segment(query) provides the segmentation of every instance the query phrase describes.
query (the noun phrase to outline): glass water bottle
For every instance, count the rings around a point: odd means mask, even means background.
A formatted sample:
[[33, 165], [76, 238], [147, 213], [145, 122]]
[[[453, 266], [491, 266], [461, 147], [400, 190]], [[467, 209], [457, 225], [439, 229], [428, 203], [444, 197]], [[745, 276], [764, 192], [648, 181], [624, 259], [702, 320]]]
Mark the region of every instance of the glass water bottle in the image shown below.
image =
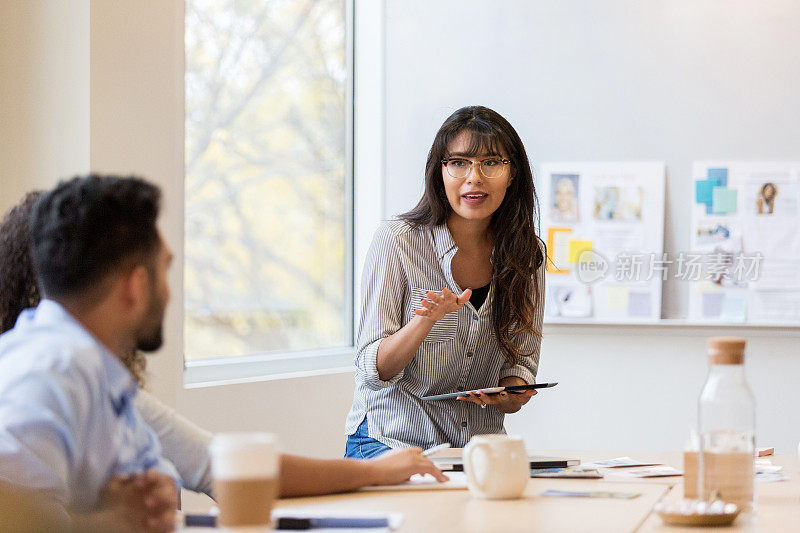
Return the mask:
[[752, 509], [755, 503], [754, 483], [755, 427], [755, 401], [744, 375], [744, 361], [745, 339], [732, 337], [715, 337], [708, 340], [709, 373], [698, 403], [698, 413], [699, 443], [697, 491], [701, 498], [707, 501], [717, 499], [738, 504], [745, 510]]

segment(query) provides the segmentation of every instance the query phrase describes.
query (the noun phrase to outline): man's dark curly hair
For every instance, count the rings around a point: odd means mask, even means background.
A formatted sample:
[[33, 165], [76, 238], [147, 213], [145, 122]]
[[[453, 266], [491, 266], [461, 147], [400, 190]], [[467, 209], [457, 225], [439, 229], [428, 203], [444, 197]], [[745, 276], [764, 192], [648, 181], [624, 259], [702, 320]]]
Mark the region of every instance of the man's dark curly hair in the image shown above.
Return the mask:
[[53, 189], [42, 194], [34, 205], [30, 220], [32, 244], [31, 253], [41, 292], [47, 298], [81, 298], [107, 278], [113, 271], [138, 264], [153, 267], [160, 240], [156, 224], [160, 208], [161, 193], [158, 187], [138, 177], [104, 176], [94, 174], [62, 181]]
[[29, 218], [34, 204], [41, 194], [41, 190], [27, 193], [20, 203], [12, 208], [5, 216], [0, 224], [0, 321], [1, 333], [13, 328], [17, 318], [23, 309], [34, 307], [39, 303], [40, 297], [37, 285], [37, 278], [34, 270], [30, 253], [31, 235], [30, 237]]

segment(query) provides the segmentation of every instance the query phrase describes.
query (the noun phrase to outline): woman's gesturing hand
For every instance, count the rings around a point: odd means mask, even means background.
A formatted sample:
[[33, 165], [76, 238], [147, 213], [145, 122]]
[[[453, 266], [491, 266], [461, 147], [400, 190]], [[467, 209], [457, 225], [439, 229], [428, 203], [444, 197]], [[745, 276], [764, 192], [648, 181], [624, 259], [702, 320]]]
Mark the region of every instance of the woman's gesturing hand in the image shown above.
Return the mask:
[[432, 291], [428, 291], [426, 295], [428, 299], [422, 299], [420, 303], [424, 308], [415, 310], [415, 314], [429, 318], [435, 322], [439, 320], [449, 313], [460, 309], [469, 300], [472, 293], [471, 289], [466, 289], [462, 294], [458, 296], [445, 287], [442, 291], [442, 296]]

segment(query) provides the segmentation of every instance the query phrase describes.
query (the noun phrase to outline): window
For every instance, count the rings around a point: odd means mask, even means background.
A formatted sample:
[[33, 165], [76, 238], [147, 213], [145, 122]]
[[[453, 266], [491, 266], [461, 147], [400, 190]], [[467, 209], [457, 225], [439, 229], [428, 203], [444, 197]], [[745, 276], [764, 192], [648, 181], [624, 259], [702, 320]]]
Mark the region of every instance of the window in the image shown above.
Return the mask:
[[327, 354], [352, 346], [353, 245], [352, 210], [352, 114], [349, 49], [350, 9], [344, 0], [187, 0], [185, 21], [186, 87], [184, 318], [184, 337], [186, 365], [246, 356], [285, 358], [287, 354]]

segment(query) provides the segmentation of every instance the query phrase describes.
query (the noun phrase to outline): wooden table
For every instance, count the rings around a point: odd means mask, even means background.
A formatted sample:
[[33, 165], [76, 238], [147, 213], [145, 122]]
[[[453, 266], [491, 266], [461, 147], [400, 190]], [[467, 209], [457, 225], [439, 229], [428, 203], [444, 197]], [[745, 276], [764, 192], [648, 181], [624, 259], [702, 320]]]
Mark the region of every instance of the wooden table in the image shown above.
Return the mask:
[[[682, 498], [682, 477], [654, 478], [632, 480], [614, 475], [613, 469], [607, 469], [603, 480], [531, 479], [521, 500], [491, 501], [475, 499], [465, 490], [359, 492], [339, 495], [284, 499], [277, 503], [278, 508], [348, 511], [400, 512], [404, 517], [399, 533], [430, 533], [545, 532], [584, 532], [599, 533], [700, 531], [696, 528], [681, 528], [665, 526], [662, 521], [651, 509], [661, 499]], [[784, 471], [792, 478], [789, 482], [757, 483], [758, 510], [753, 514], [740, 516], [734, 526], [725, 531], [757, 532], [781, 532], [800, 531], [800, 463], [794, 455], [780, 455], [770, 458], [776, 464], [784, 466]], [[580, 458], [584, 462], [627, 456], [640, 460], [658, 462], [682, 469], [682, 455], [677, 453], [631, 452], [600, 452], [545, 450], [540, 454]], [[540, 496], [547, 489], [640, 492], [641, 496], [629, 500], [590, 498], [557, 498]]]

